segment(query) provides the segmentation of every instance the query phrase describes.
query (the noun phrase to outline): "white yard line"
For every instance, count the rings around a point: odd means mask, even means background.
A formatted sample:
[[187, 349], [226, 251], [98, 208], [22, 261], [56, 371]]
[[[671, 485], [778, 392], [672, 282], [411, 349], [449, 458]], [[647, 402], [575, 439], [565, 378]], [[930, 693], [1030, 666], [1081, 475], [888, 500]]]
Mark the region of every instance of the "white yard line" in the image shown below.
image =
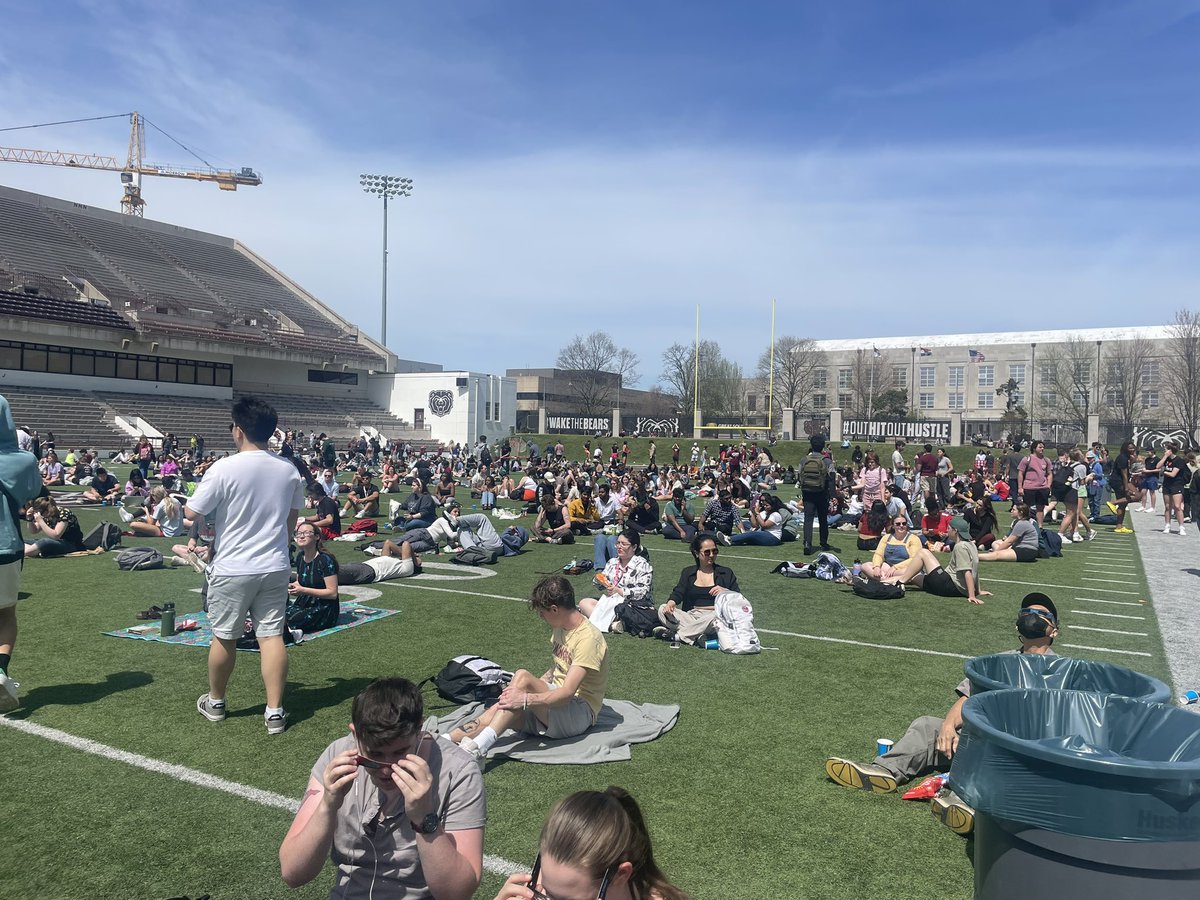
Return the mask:
[[1100, 652], [1127, 655], [1133, 655], [1141, 657], [1152, 657], [1151, 653], [1139, 651], [1124, 650], [1086, 645], [1071, 644], [1065, 643], [1061, 646], [1076, 649], [1082, 649]]
[[[205, 788], [226, 793], [257, 804], [286, 811], [294, 815], [300, 804], [296, 799], [258, 788], [227, 780], [198, 770], [129, 752], [25, 720], [0, 716], [0, 725], [61, 744], [67, 747]], [[495, 856], [484, 855], [484, 869], [494, 874], [505, 876], [526, 870], [524, 866]]]
[[[989, 574], [985, 580], [989, 582], [994, 582], [1028, 586], [1045, 590], [1056, 590], [1069, 591], [1076, 586], [1072, 586], [1049, 584], [1042, 582], [1033, 582], [1019, 581], [997, 578]], [[1088, 587], [1089, 590], [1133, 596], [1137, 596], [1139, 592], [1093, 587]]]
[[1082, 577], [1082, 581], [1105, 583], [1113, 583], [1137, 585], [1142, 583], [1141, 580], [1124, 580], [1112, 578], [1098, 578]]
[[1148, 633], [1127, 631], [1087, 626], [1075, 625], [1071, 625], [1070, 630], [1075, 631], [1079, 630], [1132, 636], [1148, 637]]
[[1075, 599], [1088, 602], [1108, 604], [1109, 605], [1120, 605], [1138, 607], [1144, 607], [1145, 604], [1129, 601], [1117, 601], [1098, 598], [1080, 597], [1076, 597]]
[[1145, 616], [1133, 616], [1121, 614], [1099, 612], [1084, 610], [1071, 610], [1072, 614], [1095, 616], [1100, 617], [1144, 621]]

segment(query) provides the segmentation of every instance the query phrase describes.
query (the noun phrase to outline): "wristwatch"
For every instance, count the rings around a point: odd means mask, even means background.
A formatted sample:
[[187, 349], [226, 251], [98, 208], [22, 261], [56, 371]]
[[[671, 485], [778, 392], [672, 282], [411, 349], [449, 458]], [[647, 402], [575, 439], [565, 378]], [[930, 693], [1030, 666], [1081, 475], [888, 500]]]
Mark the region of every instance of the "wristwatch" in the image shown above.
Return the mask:
[[430, 812], [419, 822], [411, 822], [415, 833], [427, 835], [433, 834], [438, 828], [440, 821], [439, 816], [435, 813]]

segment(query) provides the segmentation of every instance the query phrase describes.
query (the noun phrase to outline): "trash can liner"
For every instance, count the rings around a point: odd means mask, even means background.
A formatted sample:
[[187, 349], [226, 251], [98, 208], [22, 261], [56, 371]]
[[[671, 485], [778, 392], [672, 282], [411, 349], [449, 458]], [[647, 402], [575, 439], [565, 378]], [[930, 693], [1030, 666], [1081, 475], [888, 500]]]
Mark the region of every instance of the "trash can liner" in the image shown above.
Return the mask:
[[1013, 654], [1009, 653], [977, 657], [966, 661], [964, 670], [971, 684], [972, 695], [991, 690], [1017, 688], [1078, 690], [1114, 694], [1159, 703], [1171, 700], [1171, 688], [1159, 679], [1117, 665], [1089, 660], [1039, 654]]
[[1069, 835], [1119, 841], [1171, 842], [1200, 840], [1200, 718], [1189, 710], [1112, 695], [1068, 690], [1014, 689], [989, 691], [969, 698], [963, 707], [963, 726], [951, 771], [951, 784], [960, 797], [980, 811], [1000, 818]]

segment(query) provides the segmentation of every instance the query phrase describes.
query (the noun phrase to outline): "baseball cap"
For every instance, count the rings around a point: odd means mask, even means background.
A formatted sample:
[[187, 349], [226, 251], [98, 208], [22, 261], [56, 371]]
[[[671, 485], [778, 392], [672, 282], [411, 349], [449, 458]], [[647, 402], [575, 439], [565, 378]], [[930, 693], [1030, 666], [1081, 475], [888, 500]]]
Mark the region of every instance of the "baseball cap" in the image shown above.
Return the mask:
[[1024, 596], [1021, 602], [1021, 609], [1035, 605], [1045, 607], [1057, 622], [1058, 616], [1056, 607], [1052, 600], [1045, 594], [1041, 592], [1032, 592]]

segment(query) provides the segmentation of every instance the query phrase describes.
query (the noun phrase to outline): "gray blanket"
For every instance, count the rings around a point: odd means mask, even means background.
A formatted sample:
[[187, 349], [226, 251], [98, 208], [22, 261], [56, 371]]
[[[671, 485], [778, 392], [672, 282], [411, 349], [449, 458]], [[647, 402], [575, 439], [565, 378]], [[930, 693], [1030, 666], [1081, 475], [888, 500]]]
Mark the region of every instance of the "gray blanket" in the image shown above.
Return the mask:
[[[630, 744], [652, 741], [675, 727], [680, 711], [679, 705], [637, 704], [619, 700], [605, 700], [593, 729], [573, 738], [551, 740], [532, 735], [509, 732], [503, 734], [488, 754], [488, 758], [503, 757], [534, 763], [551, 764], [584, 764], [630, 760]], [[424, 728], [434, 734], [446, 733], [461, 724], [478, 717], [486, 707], [476, 703], [462, 707], [443, 717], [429, 717]]]

